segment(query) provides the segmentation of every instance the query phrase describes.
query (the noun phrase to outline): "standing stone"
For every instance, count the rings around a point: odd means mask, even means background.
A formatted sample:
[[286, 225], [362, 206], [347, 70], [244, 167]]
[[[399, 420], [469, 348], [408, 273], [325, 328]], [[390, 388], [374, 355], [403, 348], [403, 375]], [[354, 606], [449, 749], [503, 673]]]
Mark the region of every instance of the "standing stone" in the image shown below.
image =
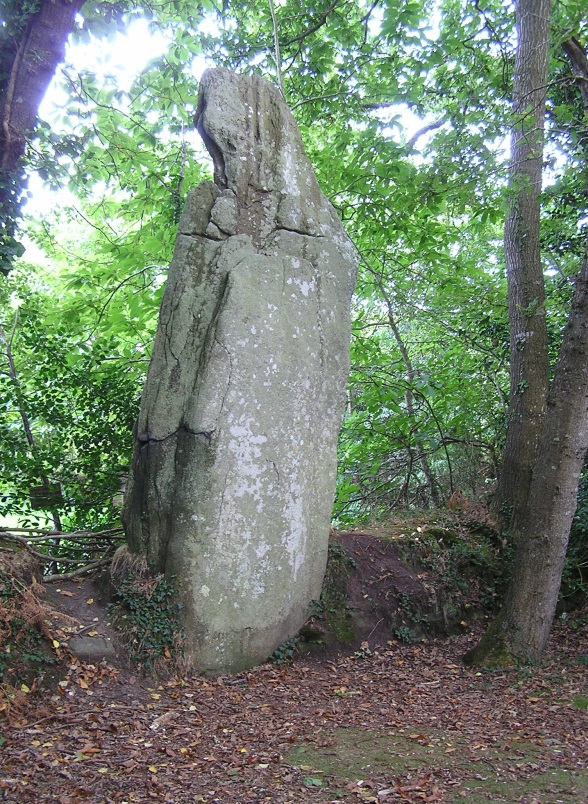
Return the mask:
[[258, 76], [238, 76], [224, 69], [208, 70], [202, 78], [195, 123], [213, 159], [215, 183], [205, 182], [190, 192], [180, 223], [136, 431], [133, 461], [123, 517], [131, 551], [145, 555], [153, 568], [175, 579], [181, 601], [188, 657], [199, 670], [211, 672], [234, 671], [262, 662], [282, 642], [296, 633], [308, 615], [309, 601], [319, 598], [326, 563], [328, 535], [336, 478], [336, 446], [343, 412], [349, 359], [350, 303], [356, 276], [355, 252], [330, 203], [321, 193], [294, 120], [277, 89]]

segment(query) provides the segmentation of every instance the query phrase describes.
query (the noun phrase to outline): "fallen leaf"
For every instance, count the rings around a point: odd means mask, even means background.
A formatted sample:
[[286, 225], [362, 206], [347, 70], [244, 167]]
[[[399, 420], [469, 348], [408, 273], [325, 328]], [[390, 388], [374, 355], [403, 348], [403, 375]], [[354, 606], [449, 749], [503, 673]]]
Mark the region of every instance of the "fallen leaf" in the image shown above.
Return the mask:
[[93, 754], [100, 753], [101, 749], [91, 744], [87, 744], [89, 745], [86, 745], [80, 749], [80, 753], [87, 754]]
[[60, 594], [63, 596], [71, 597], [75, 597], [75, 594], [69, 591], [65, 590], [60, 590], [59, 593]]
[[303, 785], [307, 787], [323, 787], [323, 782], [321, 779], [313, 777], [308, 777], [302, 780]]

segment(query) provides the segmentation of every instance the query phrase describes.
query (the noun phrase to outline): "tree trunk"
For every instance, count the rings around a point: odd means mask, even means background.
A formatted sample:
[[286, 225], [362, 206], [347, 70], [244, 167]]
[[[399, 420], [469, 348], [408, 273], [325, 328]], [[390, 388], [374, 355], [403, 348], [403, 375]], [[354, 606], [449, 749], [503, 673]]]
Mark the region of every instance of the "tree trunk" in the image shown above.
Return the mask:
[[0, 270], [7, 274], [14, 256], [22, 252], [15, 240], [16, 223], [19, 216], [20, 198], [24, 183], [22, 161], [28, 137], [35, 124], [40, 104], [58, 64], [64, 58], [66, 41], [74, 26], [76, 16], [85, 0], [42, 0], [38, 5], [19, 2], [11, 13], [7, 13], [0, 33]]
[[517, 533], [517, 548], [510, 584], [502, 610], [477, 647], [466, 655], [465, 662], [471, 664], [509, 664], [515, 659], [537, 661], [545, 648], [554, 617], [572, 520], [576, 509], [579, 478], [588, 445], [588, 243], [582, 269], [577, 281], [576, 292], [547, 405], [547, 411], [528, 499]]
[[[517, 530], [517, 549], [510, 582], [503, 608], [478, 645], [463, 658], [467, 664], [486, 665], [507, 664], [516, 659], [537, 661], [545, 648], [554, 618], [571, 525], [576, 508], [579, 479], [588, 447], [588, 243], [587, 239], [581, 271], [577, 278], [574, 298], [547, 402], [547, 409], [528, 497]], [[577, 77], [588, 119], [588, 62], [584, 51], [576, 39], [572, 39], [563, 45]]]
[[507, 276], [510, 332], [510, 394], [508, 427], [502, 468], [493, 502], [494, 514], [505, 524], [517, 529], [527, 498], [544, 415], [548, 383], [548, 359], [544, 299], [544, 283], [539, 244], [540, 196], [541, 191], [545, 106], [548, 66], [551, 0], [518, 0], [516, 12], [518, 41], [513, 88], [513, 122], [509, 182], [511, 194], [510, 209], [505, 224], [504, 237], [505, 259]]

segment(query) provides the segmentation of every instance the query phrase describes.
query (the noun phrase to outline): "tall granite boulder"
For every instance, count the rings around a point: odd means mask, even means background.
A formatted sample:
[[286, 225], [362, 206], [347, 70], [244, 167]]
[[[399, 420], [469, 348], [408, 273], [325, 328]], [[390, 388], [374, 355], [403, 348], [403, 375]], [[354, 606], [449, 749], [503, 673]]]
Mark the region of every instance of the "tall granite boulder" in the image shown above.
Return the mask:
[[136, 431], [134, 453], [123, 515], [130, 550], [144, 555], [154, 568], [175, 579], [181, 600], [188, 656], [196, 668], [209, 672], [236, 671], [262, 662], [280, 643], [296, 633], [308, 615], [309, 602], [319, 597], [326, 563], [328, 534], [336, 477], [336, 445], [344, 408], [350, 337], [350, 302], [356, 278], [355, 252], [333, 209], [320, 190], [292, 116], [276, 88], [259, 77], [238, 76], [221, 68], [203, 74], [195, 123], [214, 161], [215, 183], [205, 182], [190, 192], [180, 223]]

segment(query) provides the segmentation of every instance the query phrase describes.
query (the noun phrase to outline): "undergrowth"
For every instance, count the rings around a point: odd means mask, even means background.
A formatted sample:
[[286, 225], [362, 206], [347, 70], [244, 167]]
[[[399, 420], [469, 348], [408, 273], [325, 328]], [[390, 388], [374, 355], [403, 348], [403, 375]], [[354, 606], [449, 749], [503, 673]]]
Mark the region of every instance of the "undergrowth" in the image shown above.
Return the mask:
[[582, 607], [588, 598], [588, 474], [584, 474], [579, 485], [578, 500], [577, 508], [572, 525], [561, 585], [559, 610], [568, 612]]
[[45, 609], [35, 590], [39, 586], [34, 582], [30, 584], [13, 573], [10, 565], [5, 566], [3, 562], [0, 566], [0, 711], [5, 713], [18, 707], [19, 696], [33, 688], [37, 680], [43, 673], [57, 662], [57, 658], [51, 647], [52, 637], [45, 622]]
[[118, 585], [114, 602], [110, 608], [114, 623], [126, 638], [130, 658], [148, 672], [155, 671], [157, 660], [176, 658], [181, 648], [181, 630], [179, 622], [179, 607], [175, 599], [174, 587], [163, 575], [159, 574], [152, 577], [128, 576]]
[[294, 637], [283, 642], [272, 652], [267, 661], [272, 664], [279, 666], [290, 663], [294, 658], [298, 652], [300, 640], [298, 637]]
[[343, 643], [351, 643], [355, 637], [355, 625], [349, 607], [349, 602], [346, 591], [346, 582], [350, 575], [357, 567], [355, 560], [345, 549], [341, 544], [334, 542], [329, 544], [327, 565], [320, 599], [315, 606], [314, 619], [324, 619], [328, 621], [330, 629], [337, 640]]

